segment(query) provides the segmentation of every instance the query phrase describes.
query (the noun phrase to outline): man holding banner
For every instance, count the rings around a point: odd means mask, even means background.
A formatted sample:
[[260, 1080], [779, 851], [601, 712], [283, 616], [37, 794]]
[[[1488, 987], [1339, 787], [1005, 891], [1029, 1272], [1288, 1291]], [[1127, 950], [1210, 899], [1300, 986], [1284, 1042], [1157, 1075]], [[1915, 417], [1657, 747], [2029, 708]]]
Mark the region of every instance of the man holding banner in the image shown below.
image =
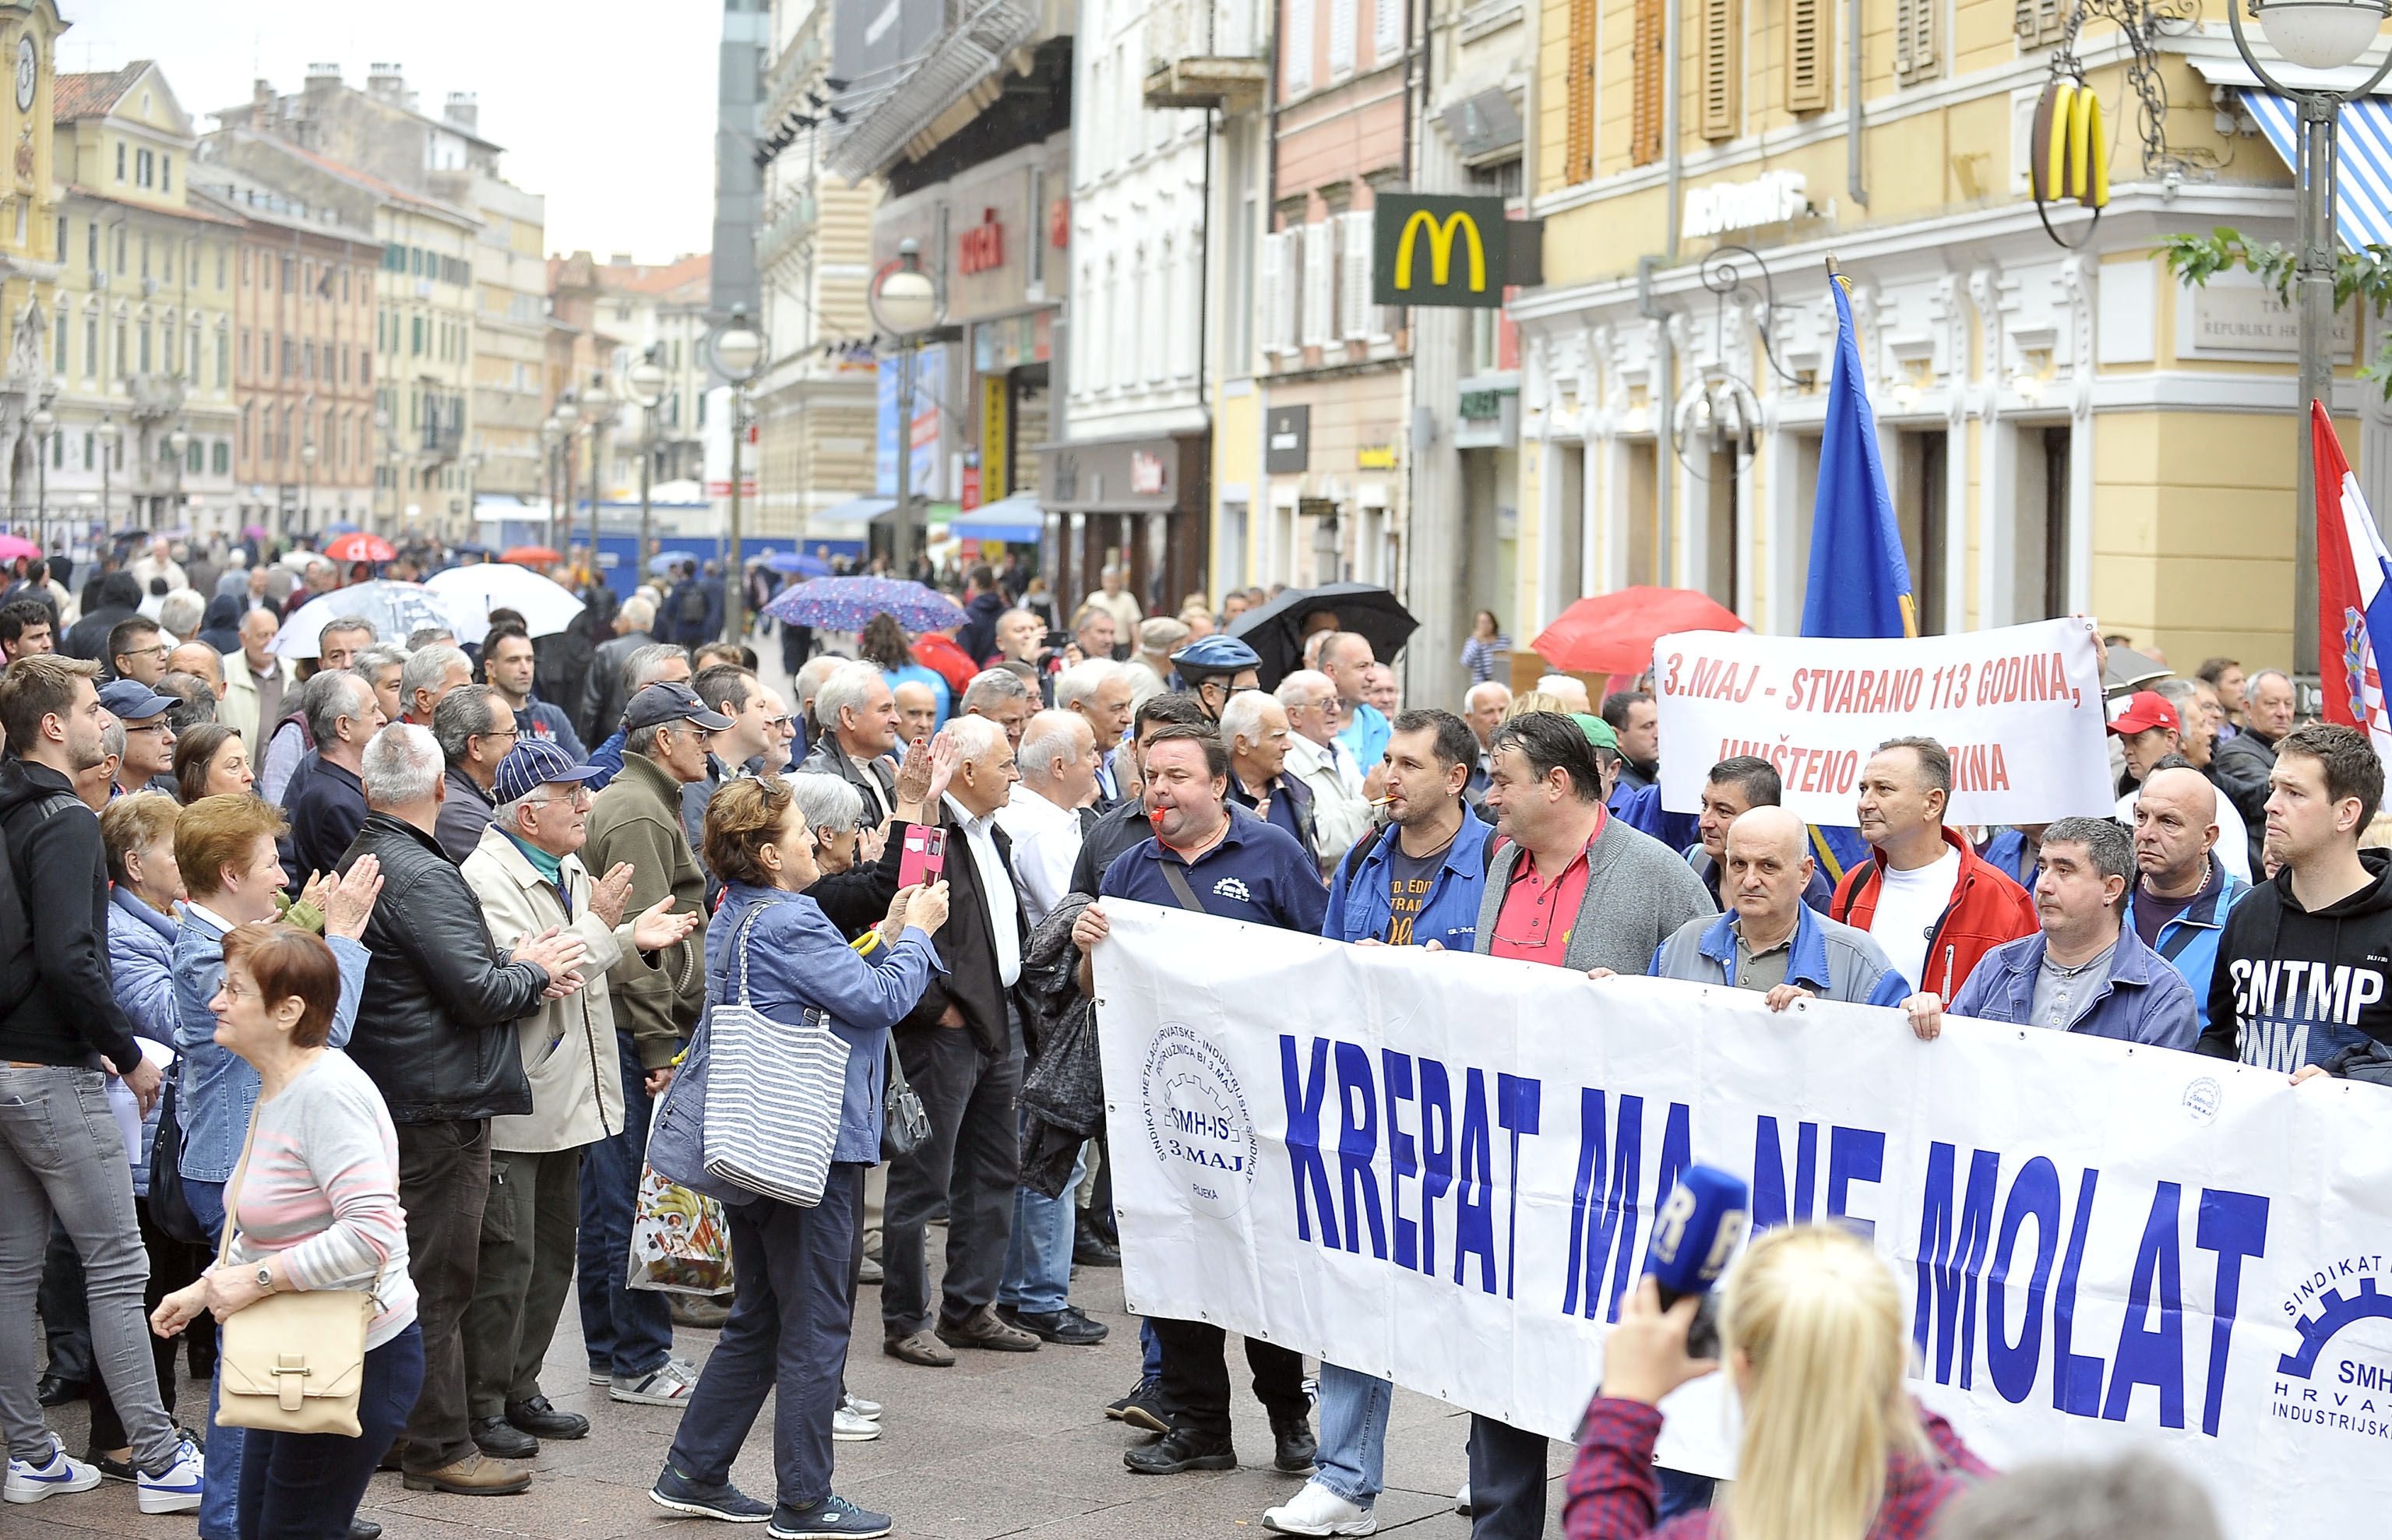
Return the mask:
[[[1702, 881], [1673, 851], [1620, 825], [1605, 808], [1591, 737], [1566, 716], [1529, 711], [1504, 724], [1492, 737], [1487, 806], [1498, 816], [1497, 831], [1512, 842], [1498, 852], [1488, 870], [1474, 948], [1481, 954], [1588, 971], [1642, 973], [1660, 943], [1689, 921], [1716, 912]], [[1474, 1540], [1540, 1540], [1545, 1528], [1547, 1442], [1545, 1436], [1473, 1413], [1469, 1452]]]

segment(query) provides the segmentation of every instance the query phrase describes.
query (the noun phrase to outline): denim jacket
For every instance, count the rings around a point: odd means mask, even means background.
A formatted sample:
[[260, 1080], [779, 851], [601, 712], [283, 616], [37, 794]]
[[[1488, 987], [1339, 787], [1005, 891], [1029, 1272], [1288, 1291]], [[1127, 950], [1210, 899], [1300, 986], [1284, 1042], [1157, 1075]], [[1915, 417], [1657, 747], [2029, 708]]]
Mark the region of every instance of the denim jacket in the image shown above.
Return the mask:
[[[2182, 975], [2141, 940], [2132, 924], [2122, 924], [2107, 981], [2069, 1029], [2074, 1033], [2193, 1051], [2201, 1035], [2191, 991]], [[2013, 1024], [2029, 1024], [2036, 979], [2048, 946], [2040, 931], [1990, 951], [1945, 1009], [1953, 1014]]]
[[[1827, 919], [1805, 902], [1798, 907], [1796, 929], [1790, 942], [1785, 982], [1811, 989], [1819, 998], [1882, 1006], [1897, 1006], [1911, 987], [1869, 933]], [[1651, 976], [1733, 985], [1736, 962], [1738, 914], [1732, 908], [1722, 915], [1689, 920], [1658, 947], [1648, 972]]]
[[849, 1048], [838, 1136], [831, 1155], [835, 1162], [876, 1164], [880, 1158], [889, 1027], [911, 1011], [934, 972], [943, 972], [929, 934], [909, 924], [893, 947], [876, 947], [869, 959], [854, 951], [812, 900], [800, 894], [734, 882], [707, 930], [707, 1011], [657, 1116], [650, 1144], [650, 1163], [670, 1180], [725, 1201], [746, 1201], [755, 1196], [704, 1176], [704, 1103], [711, 1007], [733, 995], [730, 943], [750, 912], [761, 908], [747, 940], [748, 1002], [769, 1019], [794, 1024], [810, 1009], [826, 1012], [830, 1028]]
[[[215, 1020], [207, 1004], [220, 988], [224, 971], [221, 943], [227, 928], [186, 903], [173, 950], [174, 1042], [183, 1060], [176, 1110], [182, 1137], [180, 1169], [186, 1180], [221, 1184], [228, 1182], [237, 1165], [259, 1088], [259, 1075], [247, 1062], [214, 1042]], [[339, 965], [341, 988], [327, 1042], [332, 1048], [344, 1048], [349, 1038], [370, 953], [361, 943], [343, 936], [326, 937]]]

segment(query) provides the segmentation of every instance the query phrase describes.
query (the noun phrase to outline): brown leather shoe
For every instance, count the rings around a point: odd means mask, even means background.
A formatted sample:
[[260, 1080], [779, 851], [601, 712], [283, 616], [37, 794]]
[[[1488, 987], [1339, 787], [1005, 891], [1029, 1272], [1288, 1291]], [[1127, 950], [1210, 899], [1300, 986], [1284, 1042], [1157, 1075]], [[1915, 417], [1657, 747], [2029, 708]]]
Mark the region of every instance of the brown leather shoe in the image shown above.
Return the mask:
[[1039, 1338], [1032, 1333], [1009, 1325], [998, 1316], [993, 1305], [983, 1305], [955, 1325], [941, 1324], [935, 1331], [939, 1339], [952, 1347], [1021, 1352], [1035, 1351], [1039, 1346]]
[[952, 1366], [956, 1362], [955, 1355], [941, 1345], [930, 1331], [917, 1330], [902, 1336], [889, 1336], [884, 1340], [884, 1351], [888, 1355], [918, 1366], [940, 1367]]
[[527, 1490], [531, 1481], [530, 1470], [474, 1453], [453, 1464], [427, 1472], [405, 1472], [402, 1485], [409, 1491], [424, 1491], [463, 1495], [500, 1495], [519, 1494]]

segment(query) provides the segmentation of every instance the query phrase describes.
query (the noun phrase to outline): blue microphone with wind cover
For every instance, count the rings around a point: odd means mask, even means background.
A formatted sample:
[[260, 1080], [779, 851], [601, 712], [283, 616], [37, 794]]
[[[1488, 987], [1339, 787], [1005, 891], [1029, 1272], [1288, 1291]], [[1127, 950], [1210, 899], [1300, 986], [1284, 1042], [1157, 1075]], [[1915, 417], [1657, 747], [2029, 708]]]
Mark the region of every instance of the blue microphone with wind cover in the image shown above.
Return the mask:
[[1749, 1227], [1749, 1190], [1744, 1180], [1715, 1168], [1690, 1165], [1656, 1215], [1644, 1271], [1656, 1279], [1664, 1311], [1688, 1294], [1703, 1299], [1687, 1339], [1690, 1357], [1716, 1357], [1719, 1344], [1713, 1287], [1724, 1272]]

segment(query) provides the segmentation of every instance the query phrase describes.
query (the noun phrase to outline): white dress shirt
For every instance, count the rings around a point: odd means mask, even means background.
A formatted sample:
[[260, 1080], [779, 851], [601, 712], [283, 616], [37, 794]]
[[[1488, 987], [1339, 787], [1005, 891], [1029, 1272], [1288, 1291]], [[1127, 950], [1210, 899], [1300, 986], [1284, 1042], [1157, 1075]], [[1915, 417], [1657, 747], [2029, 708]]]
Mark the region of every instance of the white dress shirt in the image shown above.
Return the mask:
[[1337, 760], [1350, 763], [1350, 755], [1342, 744], [1332, 745], [1334, 752], [1298, 734], [1290, 735], [1283, 773], [1304, 782], [1313, 794], [1314, 833], [1319, 855], [1325, 868], [1332, 867], [1372, 825], [1372, 813], [1361, 793], [1359, 777], [1349, 783]]
[[1025, 784], [1015, 783], [1008, 804], [997, 813], [996, 821], [1012, 841], [1012, 866], [1030, 925], [1038, 925], [1070, 890], [1072, 873], [1083, 842], [1082, 821], [1074, 810], [1060, 807]]
[[997, 815], [975, 819], [951, 794], [943, 798], [958, 830], [962, 833], [973, 862], [988, 911], [1001, 985], [1008, 989], [1018, 982], [1021, 965], [1017, 899], [1013, 883], [994, 845], [992, 833]]

